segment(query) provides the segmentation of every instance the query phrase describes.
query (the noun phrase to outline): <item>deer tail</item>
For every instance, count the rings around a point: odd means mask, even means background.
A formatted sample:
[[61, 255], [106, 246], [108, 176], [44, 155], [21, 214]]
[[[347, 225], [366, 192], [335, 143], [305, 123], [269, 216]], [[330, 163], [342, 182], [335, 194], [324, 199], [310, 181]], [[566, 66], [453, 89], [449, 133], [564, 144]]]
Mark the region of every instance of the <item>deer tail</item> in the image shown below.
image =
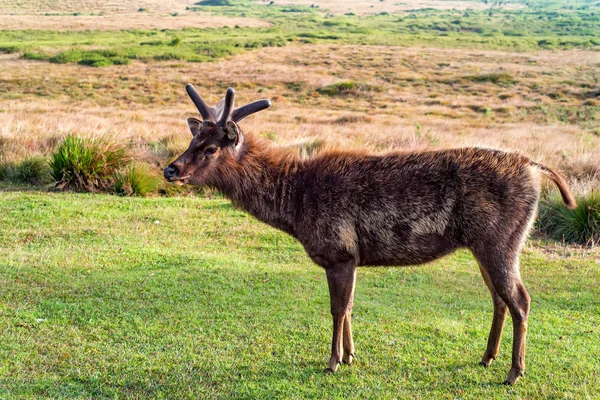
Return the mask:
[[530, 161], [533, 166], [539, 169], [541, 173], [553, 181], [557, 186], [564, 202], [569, 209], [573, 209], [577, 207], [577, 204], [574, 197], [569, 188], [567, 183], [563, 177], [558, 173], [550, 168], [536, 162]]

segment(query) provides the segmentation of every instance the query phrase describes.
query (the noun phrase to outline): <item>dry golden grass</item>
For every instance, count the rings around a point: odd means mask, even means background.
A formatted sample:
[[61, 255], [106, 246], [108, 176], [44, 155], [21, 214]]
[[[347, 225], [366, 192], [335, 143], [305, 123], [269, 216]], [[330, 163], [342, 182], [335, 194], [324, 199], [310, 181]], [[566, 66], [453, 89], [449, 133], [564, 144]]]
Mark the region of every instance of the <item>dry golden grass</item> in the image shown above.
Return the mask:
[[[138, 9], [143, 8], [149, 13], [184, 12], [186, 7], [194, 5], [199, 0], [139, 0], [134, 2], [118, 0], [3, 0], [0, 4], [0, 14], [34, 14], [57, 13], [74, 13], [72, 12], [115, 14], [137, 12]], [[455, 9], [459, 10], [468, 9], [478, 10], [490, 8], [516, 9], [524, 7], [522, 5], [508, 3], [499, 5], [494, 1], [489, 1], [487, 5], [483, 1], [473, 0], [413, 0], [391, 1], [369, 0], [330, 0], [326, 1], [304, 0], [275, 0], [276, 5], [295, 5], [306, 6], [317, 5], [321, 8], [336, 14], [341, 14], [351, 12], [358, 14], [373, 14], [383, 12], [393, 12], [425, 8], [448, 9]], [[256, 4], [269, 4], [272, 0], [257, 0]]]
[[232, 27], [236, 25], [246, 27], [266, 27], [271, 25], [266, 21], [251, 18], [216, 16], [208, 14], [188, 11], [186, 7], [192, 6], [198, 1], [190, 0], [154, 0], [128, 1], [106, 0], [3, 0], [0, 4], [0, 30], [40, 29], [45, 30], [119, 30], [124, 28], [131, 29], [179, 29], [189, 27], [203, 28], [228, 26]]
[[[598, 116], [557, 119], [551, 116], [563, 108], [576, 110], [589, 101], [599, 76], [600, 53], [581, 51], [518, 53], [492, 51], [328, 45], [298, 45], [282, 48], [264, 48], [212, 63], [137, 63], [100, 69], [68, 64], [60, 65], [20, 60], [12, 55], [0, 56], [0, 107], [3, 123], [0, 127], [0, 141], [4, 158], [15, 159], [34, 154], [47, 154], [59, 139], [69, 133], [112, 133], [133, 142], [138, 157], [157, 165], [166, 163], [165, 155], [183, 149], [189, 139], [185, 118], [196, 113], [184, 90], [185, 83], [192, 81], [211, 104], [217, 102], [229, 85], [237, 88], [237, 104], [265, 97], [273, 99], [273, 108], [242, 122], [243, 130], [269, 138], [280, 145], [317, 140], [326, 142], [329, 146], [366, 147], [375, 151], [403, 148], [435, 148], [475, 145], [522, 151], [534, 159], [552, 166], [564, 168], [573, 178], [588, 179], [600, 165], [599, 137], [594, 132]], [[337, 96], [322, 95], [318, 90], [328, 85], [345, 81], [360, 82], [360, 89]], [[149, 142], [162, 143], [168, 150], [160, 156], [148, 147]], [[478, 79], [498, 74], [511, 82]]]
[[182, 12], [175, 16], [166, 14], [146, 13], [132, 13], [101, 15], [39, 15], [34, 18], [30, 15], [0, 15], [0, 29], [9, 30], [32, 29], [76, 31], [81, 30], [120, 30], [125, 26], [129, 29], [179, 29], [188, 27], [201, 28], [216, 28], [225, 26], [232, 27], [236, 26], [249, 27], [266, 27], [271, 26], [268, 22], [252, 18], [215, 16], [194, 12]]
[[150, 12], [164, 12], [183, 11], [186, 7], [194, 4], [198, 0], [138, 0], [134, 1], [120, 0], [3, 0], [0, 4], [0, 14], [33, 14], [56, 13], [72, 13], [76, 12], [85, 13], [103, 13], [107, 14], [133, 12], [143, 8]]
[[[333, 0], [320, 2], [312, 0], [275, 0], [275, 4], [280, 5], [288, 5], [307, 6], [316, 5], [335, 14], [342, 14], [352, 12], [358, 15], [375, 14], [383, 12], [394, 12], [427, 8], [446, 10], [454, 9], [459, 10], [464, 10], [468, 9], [477, 10], [487, 9], [492, 7], [506, 9], [519, 9], [524, 7], [520, 4], [509, 4], [495, 5], [496, 1], [489, 1], [487, 5], [483, 1], [439, 0], [406, 0], [400, 1], [366, 0]], [[272, 0], [258, 0], [257, 4], [269, 4]]]

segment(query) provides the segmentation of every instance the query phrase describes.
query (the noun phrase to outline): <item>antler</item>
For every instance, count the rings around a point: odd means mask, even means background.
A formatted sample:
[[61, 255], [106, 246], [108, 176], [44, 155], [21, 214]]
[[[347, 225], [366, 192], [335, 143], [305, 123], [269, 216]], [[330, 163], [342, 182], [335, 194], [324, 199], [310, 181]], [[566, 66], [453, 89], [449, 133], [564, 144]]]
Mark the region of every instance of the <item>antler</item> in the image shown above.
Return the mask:
[[202, 116], [203, 120], [208, 120], [215, 121], [215, 108], [209, 107], [196, 90], [192, 84], [186, 84], [186, 90], [191, 99], [196, 106]]
[[234, 111], [232, 115], [232, 120], [237, 123], [246, 117], [250, 115], [263, 110], [271, 106], [271, 101], [267, 99], [262, 99], [246, 105], [239, 108]]
[[231, 120], [237, 123], [248, 116], [255, 113], [270, 107], [272, 103], [267, 99], [262, 99], [246, 105], [234, 110], [234, 102], [235, 92], [233, 88], [228, 88], [225, 98], [220, 101], [215, 107], [209, 107], [191, 84], [186, 84], [186, 91], [202, 116], [203, 120], [208, 120], [219, 123], [217, 125], [224, 127], [229, 120]]

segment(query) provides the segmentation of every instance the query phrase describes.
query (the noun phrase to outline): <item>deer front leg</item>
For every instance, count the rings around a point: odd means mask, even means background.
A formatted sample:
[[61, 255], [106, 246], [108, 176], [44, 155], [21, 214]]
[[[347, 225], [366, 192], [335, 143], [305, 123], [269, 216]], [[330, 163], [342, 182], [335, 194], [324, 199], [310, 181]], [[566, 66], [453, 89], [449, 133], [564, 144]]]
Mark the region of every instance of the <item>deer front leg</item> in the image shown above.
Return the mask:
[[[350, 325], [350, 314], [352, 307], [355, 283], [356, 271], [356, 266], [353, 260], [351, 263], [336, 264], [326, 270], [330, 296], [331, 312], [333, 320], [333, 331], [331, 351], [331, 356], [325, 372], [335, 372], [342, 361], [344, 350], [349, 352], [347, 360], [351, 362], [350, 354], [353, 354], [354, 349], [351, 336]], [[344, 336], [344, 328], [347, 319], [347, 332]]]

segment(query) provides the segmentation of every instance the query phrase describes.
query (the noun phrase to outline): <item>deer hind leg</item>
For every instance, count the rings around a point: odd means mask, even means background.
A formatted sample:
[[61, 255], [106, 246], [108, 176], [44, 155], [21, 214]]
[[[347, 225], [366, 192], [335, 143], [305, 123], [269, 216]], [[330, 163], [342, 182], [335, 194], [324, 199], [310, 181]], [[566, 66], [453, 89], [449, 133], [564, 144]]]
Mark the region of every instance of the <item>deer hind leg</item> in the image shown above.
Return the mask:
[[331, 356], [325, 372], [335, 372], [341, 363], [345, 350], [349, 355], [344, 359], [351, 362], [351, 358], [350, 354], [353, 354], [354, 349], [352, 341], [350, 326], [350, 315], [353, 303], [353, 299], [356, 274], [356, 263], [354, 261], [335, 265], [326, 270], [330, 296], [331, 311], [333, 322], [333, 331], [331, 351]]
[[489, 276], [483, 267], [479, 266], [485, 282], [491, 294], [493, 302], [494, 310], [492, 323], [488, 339], [487, 347], [482, 357], [480, 364], [486, 367], [490, 366], [493, 360], [497, 357], [499, 350], [504, 323], [506, 318], [508, 309], [506, 304], [496, 291], [491, 281]]
[[[482, 268], [486, 273], [496, 293], [507, 306], [513, 321], [513, 339], [512, 366], [504, 383], [510, 385], [515, 383], [524, 374], [525, 364], [525, 351], [527, 324], [530, 305], [530, 298], [521, 279], [519, 271], [518, 257], [514, 254], [509, 256], [488, 253], [483, 255], [476, 255]], [[490, 340], [492, 347], [492, 355], [499, 342], [500, 330], [494, 323], [499, 322], [500, 316], [496, 317], [496, 307]], [[484, 356], [488, 355], [489, 347]], [[498, 338], [496, 344], [496, 334]]]
[[344, 320], [343, 333], [343, 350], [342, 363], [350, 365], [355, 357], [355, 350], [352, 336], [351, 325], [351, 319], [352, 305], [350, 305], [350, 309], [345, 316]]

